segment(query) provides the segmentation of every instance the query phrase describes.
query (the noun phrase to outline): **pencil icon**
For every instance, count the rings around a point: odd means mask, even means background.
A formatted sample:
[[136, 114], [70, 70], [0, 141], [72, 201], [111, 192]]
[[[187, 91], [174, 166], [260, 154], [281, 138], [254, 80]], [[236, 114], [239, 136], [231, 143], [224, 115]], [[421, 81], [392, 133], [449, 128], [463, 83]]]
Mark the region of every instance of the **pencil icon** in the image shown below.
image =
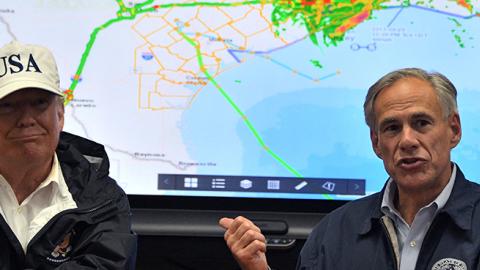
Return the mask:
[[299, 190], [305, 187], [308, 183], [306, 181], [302, 181], [302, 182], [295, 186], [295, 190]]

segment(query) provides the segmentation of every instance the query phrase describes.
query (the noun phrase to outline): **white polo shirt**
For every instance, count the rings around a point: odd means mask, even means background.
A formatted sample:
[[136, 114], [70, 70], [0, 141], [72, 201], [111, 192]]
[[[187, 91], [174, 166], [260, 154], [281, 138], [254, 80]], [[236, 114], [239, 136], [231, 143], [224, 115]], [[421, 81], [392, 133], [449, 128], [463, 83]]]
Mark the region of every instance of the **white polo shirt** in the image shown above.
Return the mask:
[[0, 212], [5, 220], [16, 236], [26, 253], [27, 245], [32, 239], [50, 219], [60, 212], [69, 209], [78, 208], [69, 191], [62, 173], [56, 154], [55, 155], [51, 171], [47, 178], [19, 205], [15, 195], [10, 185], [2, 175], [0, 175]]

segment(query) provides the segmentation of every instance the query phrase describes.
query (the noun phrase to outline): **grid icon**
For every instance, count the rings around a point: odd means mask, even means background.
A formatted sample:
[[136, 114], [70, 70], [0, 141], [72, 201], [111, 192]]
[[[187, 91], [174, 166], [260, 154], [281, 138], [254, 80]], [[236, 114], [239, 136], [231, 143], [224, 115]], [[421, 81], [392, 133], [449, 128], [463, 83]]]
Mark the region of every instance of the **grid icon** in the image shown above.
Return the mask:
[[185, 177], [184, 180], [184, 187], [187, 188], [198, 188], [198, 178], [194, 177]]

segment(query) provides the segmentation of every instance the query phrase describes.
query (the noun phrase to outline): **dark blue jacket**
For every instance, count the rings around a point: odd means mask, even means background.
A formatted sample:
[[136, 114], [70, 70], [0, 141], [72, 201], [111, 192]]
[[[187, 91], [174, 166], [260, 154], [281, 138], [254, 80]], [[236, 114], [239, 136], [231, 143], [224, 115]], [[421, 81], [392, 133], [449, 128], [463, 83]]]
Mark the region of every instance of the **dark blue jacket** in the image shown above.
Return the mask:
[[[346, 204], [328, 215], [314, 228], [302, 250], [297, 265], [297, 269], [306, 270], [314, 270], [373, 269], [390, 270], [397, 269], [397, 261], [392, 242], [380, 208], [385, 187], [383, 191]], [[480, 185], [467, 180], [457, 166], [456, 178], [452, 192], [444, 208], [440, 210], [434, 219], [426, 235], [420, 251], [415, 270], [460, 269], [479, 269], [480, 245]], [[458, 265], [464, 262], [467, 268], [456, 267], [448, 268], [452, 264]]]

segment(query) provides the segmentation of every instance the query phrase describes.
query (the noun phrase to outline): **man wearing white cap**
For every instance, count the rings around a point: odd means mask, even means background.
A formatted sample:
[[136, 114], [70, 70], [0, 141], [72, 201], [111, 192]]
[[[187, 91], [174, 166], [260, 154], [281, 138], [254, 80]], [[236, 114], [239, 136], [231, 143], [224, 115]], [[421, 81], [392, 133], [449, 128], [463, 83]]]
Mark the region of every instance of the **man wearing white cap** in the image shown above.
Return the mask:
[[0, 232], [0, 269], [133, 269], [136, 255], [136, 237], [131, 231], [130, 209], [126, 195], [112, 178], [108, 177], [109, 161], [103, 146], [83, 138], [62, 131], [64, 119], [63, 94], [59, 86], [59, 78], [55, 61], [51, 53], [45, 48], [33, 45], [27, 45], [14, 41], [0, 48]]

